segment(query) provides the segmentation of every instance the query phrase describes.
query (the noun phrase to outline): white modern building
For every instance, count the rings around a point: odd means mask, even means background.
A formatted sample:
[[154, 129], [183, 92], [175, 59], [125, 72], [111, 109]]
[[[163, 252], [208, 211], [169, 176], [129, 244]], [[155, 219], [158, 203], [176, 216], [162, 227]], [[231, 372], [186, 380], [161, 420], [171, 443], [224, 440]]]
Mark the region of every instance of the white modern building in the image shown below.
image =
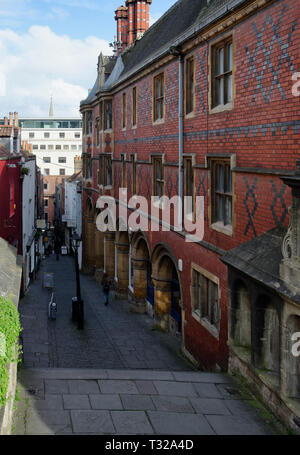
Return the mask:
[[43, 175], [55, 176], [60, 175], [73, 175], [74, 171], [74, 160], [76, 156], [81, 156], [82, 152], [82, 120], [79, 118], [63, 118], [50, 117], [46, 118], [23, 118], [18, 121], [22, 129], [22, 141], [28, 141], [29, 144], [32, 144], [32, 152], [37, 158], [37, 165], [41, 170]]

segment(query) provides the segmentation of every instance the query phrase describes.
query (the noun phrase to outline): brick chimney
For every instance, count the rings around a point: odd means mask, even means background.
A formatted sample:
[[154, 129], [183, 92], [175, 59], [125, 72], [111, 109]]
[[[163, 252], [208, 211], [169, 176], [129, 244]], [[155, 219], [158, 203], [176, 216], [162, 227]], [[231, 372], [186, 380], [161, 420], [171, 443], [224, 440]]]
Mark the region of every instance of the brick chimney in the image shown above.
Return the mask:
[[115, 19], [117, 22], [117, 50], [116, 48], [117, 56], [121, 50], [121, 52], [127, 47], [128, 43], [128, 8], [123, 6], [120, 6], [115, 12]]
[[152, 0], [140, 0], [135, 2], [135, 39], [139, 39], [149, 27], [149, 17], [150, 5], [152, 2]]
[[14, 125], [15, 127], [19, 127], [18, 112], [14, 112]]
[[13, 126], [13, 114], [11, 111], [9, 114], [9, 125], [12, 126]]
[[4, 126], [8, 126], [8, 117], [5, 116], [4, 119]]
[[121, 43], [120, 47], [117, 50], [117, 55], [120, 51], [123, 51], [126, 47], [131, 45], [135, 40], [140, 38], [143, 34], [149, 27], [149, 14], [150, 6], [153, 0], [126, 0], [126, 7], [122, 6], [117, 9], [115, 13], [116, 13], [115, 18], [117, 22], [117, 42]]

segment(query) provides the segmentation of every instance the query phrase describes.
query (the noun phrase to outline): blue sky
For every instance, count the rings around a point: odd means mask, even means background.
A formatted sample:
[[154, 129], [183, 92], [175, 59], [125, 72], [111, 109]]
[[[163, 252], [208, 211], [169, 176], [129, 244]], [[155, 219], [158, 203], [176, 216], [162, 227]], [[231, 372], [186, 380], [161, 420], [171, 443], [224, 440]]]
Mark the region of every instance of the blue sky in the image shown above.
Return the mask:
[[[88, 88], [93, 85], [96, 75], [97, 56], [101, 51], [105, 54], [110, 54], [109, 42], [113, 41], [116, 30], [116, 23], [114, 19], [114, 11], [125, 2], [118, 0], [0, 0], [0, 116], [2, 117], [10, 111], [18, 111], [20, 116], [43, 116], [48, 114], [49, 98], [53, 94], [55, 115], [69, 115], [78, 116], [78, 107], [80, 100], [86, 97]], [[150, 10], [150, 19], [151, 23], [158, 19], [168, 8], [174, 4], [176, 0], [153, 0]]]

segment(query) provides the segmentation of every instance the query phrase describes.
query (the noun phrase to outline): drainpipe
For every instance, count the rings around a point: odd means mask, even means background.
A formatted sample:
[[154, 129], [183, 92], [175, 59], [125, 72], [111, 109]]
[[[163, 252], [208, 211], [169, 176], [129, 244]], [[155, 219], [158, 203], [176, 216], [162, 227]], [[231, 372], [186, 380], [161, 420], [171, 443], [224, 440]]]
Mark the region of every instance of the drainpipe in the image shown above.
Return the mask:
[[179, 133], [178, 141], [179, 145], [178, 152], [178, 164], [179, 186], [179, 196], [178, 219], [178, 228], [181, 232], [183, 229], [183, 221], [182, 223], [183, 215], [183, 158], [184, 142], [183, 138], [184, 124], [184, 94], [183, 87], [184, 65], [184, 57], [181, 51], [181, 46], [171, 46], [168, 53], [179, 57], [179, 82], [178, 80], [179, 88], [179, 114], [178, 135]]

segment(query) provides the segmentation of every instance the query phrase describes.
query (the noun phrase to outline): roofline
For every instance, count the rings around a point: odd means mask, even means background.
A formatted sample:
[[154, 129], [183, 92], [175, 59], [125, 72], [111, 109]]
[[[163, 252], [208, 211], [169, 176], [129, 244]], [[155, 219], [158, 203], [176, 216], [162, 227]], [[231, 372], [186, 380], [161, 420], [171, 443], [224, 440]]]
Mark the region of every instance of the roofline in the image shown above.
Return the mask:
[[[169, 54], [169, 50], [171, 46], [177, 46], [181, 45], [196, 35], [198, 35], [201, 30], [217, 21], [239, 7], [246, 3], [250, 3], [252, 0], [232, 0], [229, 4], [219, 7], [217, 11], [213, 12], [207, 19], [207, 16], [204, 22], [200, 20], [198, 24], [190, 27], [175, 40], [169, 41], [164, 47], [160, 48], [158, 52], [150, 57], [146, 60], [143, 60], [141, 64], [137, 66], [127, 73], [107, 89], [104, 90], [100, 88], [96, 93], [96, 96], [98, 96], [102, 93], [106, 93], [111, 91], [139, 72], [143, 69], [165, 56], [167, 54]], [[176, 5], [175, 3], [162, 17], [163, 17]], [[160, 21], [161, 17], [158, 21]]]

